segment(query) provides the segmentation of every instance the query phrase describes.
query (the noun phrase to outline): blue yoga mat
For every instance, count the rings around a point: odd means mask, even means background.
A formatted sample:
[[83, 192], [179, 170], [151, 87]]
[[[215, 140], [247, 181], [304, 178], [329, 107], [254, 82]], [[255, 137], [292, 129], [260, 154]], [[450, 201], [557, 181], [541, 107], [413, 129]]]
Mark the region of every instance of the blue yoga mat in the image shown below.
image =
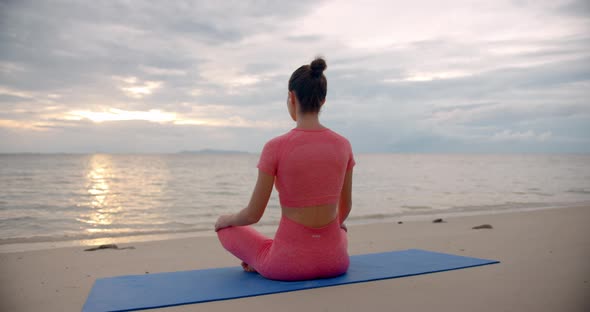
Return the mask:
[[241, 267], [233, 267], [126, 276], [104, 278], [96, 280], [83, 308], [83, 312], [112, 311], [126, 311], [155, 308], [245, 297], [338, 285], [409, 276], [498, 263], [497, 261], [441, 253], [415, 249], [350, 256], [351, 263], [347, 273], [339, 277], [306, 281], [286, 282], [268, 280], [255, 273], [244, 272]]

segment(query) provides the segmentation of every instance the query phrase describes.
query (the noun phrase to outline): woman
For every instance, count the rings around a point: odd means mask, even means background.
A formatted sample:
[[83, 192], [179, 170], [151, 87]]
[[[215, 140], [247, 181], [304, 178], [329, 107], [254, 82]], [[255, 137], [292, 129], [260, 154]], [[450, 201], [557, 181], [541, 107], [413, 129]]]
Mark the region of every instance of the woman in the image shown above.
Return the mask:
[[[256, 271], [266, 278], [280, 280], [302, 280], [332, 277], [345, 273], [349, 265], [345, 221], [351, 209], [352, 169], [355, 163], [350, 144], [347, 139], [319, 123], [319, 112], [326, 99], [327, 81], [323, 73], [327, 66], [323, 59], [317, 58], [309, 65], [304, 65], [297, 69], [289, 79], [288, 92], [288, 112], [297, 125], [290, 131], [267, 142], [262, 151], [258, 165], [258, 179], [248, 206], [236, 214], [220, 216], [215, 225], [215, 229], [224, 248], [243, 261], [241, 266], [247, 271]], [[279, 194], [282, 217], [274, 239], [267, 238], [248, 225], [258, 222], [263, 215], [274, 184]]]

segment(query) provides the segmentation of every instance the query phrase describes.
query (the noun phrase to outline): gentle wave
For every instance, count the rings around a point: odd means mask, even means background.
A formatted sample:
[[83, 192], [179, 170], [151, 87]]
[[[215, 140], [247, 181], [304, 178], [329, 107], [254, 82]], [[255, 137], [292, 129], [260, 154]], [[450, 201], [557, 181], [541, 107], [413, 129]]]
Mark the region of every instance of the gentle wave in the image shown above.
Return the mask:
[[575, 188], [573, 189], [569, 189], [565, 192], [571, 193], [580, 194], [590, 194], [590, 189]]
[[196, 228], [173, 230], [153, 230], [149, 231], [145, 230], [141, 231], [129, 231], [109, 233], [106, 236], [105, 233], [93, 233], [77, 234], [54, 236], [49, 235], [43, 236], [23, 237], [19, 237], [0, 239], [0, 245], [28, 243], [51, 242], [82, 240], [89, 240], [93, 239], [106, 238], [149, 235], [160, 234], [173, 234], [182, 233], [201, 232], [208, 231], [212, 232], [213, 228], [211, 224], [200, 228]]
[[[162, 235], [188, 233], [208, 233], [214, 236], [213, 226], [214, 222], [209, 222], [198, 224], [191, 224], [179, 222], [168, 222], [152, 226], [155, 227], [162, 226], [162, 228], [153, 229], [143, 228], [139, 224], [137, 230], [132, 227], [112, 228], [113, 232], [107, 230], [94, 233], [88, 233], [53, 235], [41, 235], [29, 237], [16, 237], [0, 239], [0, 245], [31, 243], [56, 242], [65, 241], [84, 241], [105, 238], [113, 238], [137, 236]], [[365, 224], [375, 222], [386, 222], [420, 218], [432, 218], [441, 216], [462, 215], [524, 211], [542, 209], [556, 209], [570, 207], [586, 207], [590, 206], [590, 202], [582, 202], [578, 203], [563, 203], [559, 204], [537, 203], [508, 203], [500, 205], [455, 207], [451, 209], [439, 209], [421, 210], [410, 213], [399, 212], [387, 214], [383, 213], [358, 216], [353, 215], [348, 218], [347, 223], [352, 225], [357, 224]], [[276, 228], [279, 222], [277, 218], [274, 220], [263, 220], [257, 224], [257, 227], [266, 228]], [[14, 219], [35, 219], [26, 217]], [[176, 230], [169, 227], [176, 227]]]
[[370, 223], [370, 221], [389, 221], [393, 219], [402, 219], [407, 218], [414, 219], [414, 217], [420, 217], [444, 215], [466, 215], [482, 213], [492, 213], [520, 211], [539, 209], [547, 209], [551, 208], [556, 209], [570, 207], [586, 207], [590, 206], [590, 200], [583, 202], [571, 202], [553, 203], [537, 202], [533, 203], [521, 202], [510, 202], [502, 204], [477, 206], [460, 206], [443, 209], [436, 209], [421, 207], [412, 211], [404, 211], [389, 213], [385, 213], [362, 215], [357, 216], [353, 215], [349, 216], [347, 220], [353, 224]]

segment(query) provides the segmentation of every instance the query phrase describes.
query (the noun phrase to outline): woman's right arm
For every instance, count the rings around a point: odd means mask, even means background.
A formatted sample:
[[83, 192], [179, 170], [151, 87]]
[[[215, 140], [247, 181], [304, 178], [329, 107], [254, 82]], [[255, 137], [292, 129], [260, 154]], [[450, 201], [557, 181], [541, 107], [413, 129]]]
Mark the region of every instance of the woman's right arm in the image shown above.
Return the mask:
[[353, 168], [347, 170], [345, 176], [343, 186], [340, 197], [339, 204], [339, 218], [340, 224], [343, 224], [346, 219], [351, 211], [352, 203], [352, 178]]

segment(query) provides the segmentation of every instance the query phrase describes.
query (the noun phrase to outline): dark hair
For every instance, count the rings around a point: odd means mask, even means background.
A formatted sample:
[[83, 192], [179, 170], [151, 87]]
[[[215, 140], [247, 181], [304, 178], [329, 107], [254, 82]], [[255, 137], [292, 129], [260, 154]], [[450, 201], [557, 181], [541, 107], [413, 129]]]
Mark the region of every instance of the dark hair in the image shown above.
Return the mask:
[[295, 70], [289, 79], [288, 90], [290, 91], [294, 91], [300, 104], [300, 109], [301, 113], [307, 113], [309, 112], [316, 113], [320, 111], [320, 105], [325, 99], [327, 91], [327, 80], [323, 73], [323, 72], [327, 67], [325, 60], [321, 57], [317, 57], [312, 61], [310, 65], [304, 65]]

